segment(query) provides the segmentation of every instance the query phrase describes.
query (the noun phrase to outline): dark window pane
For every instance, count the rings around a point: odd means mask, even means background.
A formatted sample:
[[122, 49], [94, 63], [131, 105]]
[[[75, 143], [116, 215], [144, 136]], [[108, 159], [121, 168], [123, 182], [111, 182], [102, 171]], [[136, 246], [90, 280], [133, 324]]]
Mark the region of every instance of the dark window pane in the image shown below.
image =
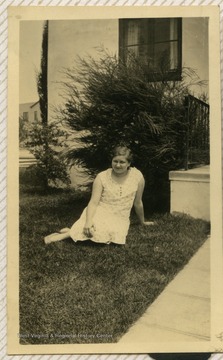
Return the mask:
[[172, 18], [170, 19], [157, 19], [155, 22], [155, 30], [154, 41], [157, 42], [164, 42], [174, 40], [178, 40], [178, 34], [177, 19]]
[[157, 69], [163, 64], [164, 66], [164, 63], [167, 64], [169, 63], [170, 59], [169, 43], [159, 43], [155, 45], [154, 50], [154, 66], [158, 68]]
[[172, 19], [174, 18], [170, 19], [170, 38], [171, 42], [173, 40], [179, 40], [179, 36], [180, 37], [178, 25], [179, 19]]
[[178, 68], [178, 46], [177, 42], [169, 42], [165, 43], [161, 43], [155, 44], [154, 51], [154, 64], [158, 69], [160, 66], [164, 66], [172, 70]]
[[152, 74], [153, 72], [158, 73], [161, 65], [162, 69], [165, 65], [166, 75], [170, 70], [171, 80], [173, 79], [173, 72], [176, 71], [176, 79], [180, 79], [181, 69], [181, 18], [159, 18], [151, 19], [145, 18], [147, 19], [126, 19], [120, 20], [120, 55], [123, 60], [128, 63], [132, 55], [139, 58], [143, 63], [148, 65], [148, 73]]
[[168, 19], [157, 19], [155, 23], [155, 39], [154, 37], [155, 42], [160, 42], [169, 41], [170, 39], [170, 20]]
[[153, 52], [154, 54], [154, 48], [153, 44], [150, 44], [146, 45], [141, 45], [140, 44], [138, 53], [140, 57], [140, 58], [144, 64], [149, 64], [147, 65], [153, 66], [154, 64], [154, 57]]
[[28, 112], [23, 112], [23, 119], [26, 121], [28, 121]]
[[136, 46], [132, 46], [128, 47], [128, 52], [127, 56], [128, 55], [138, 56], [139, 54], [139, 47], [137, 44]]
[[152, 44], [154, 41], [154, 23], [153, 19], [141, 19], [140, 24], [140, 39], [139, 43], [143, 45], [150, 44]]
[[139, 41], [139, 21], [135, 20], [131, 20], [128, 22], [128, 26], [127, 37], [126, 46], [137, 45], [138, 45]]

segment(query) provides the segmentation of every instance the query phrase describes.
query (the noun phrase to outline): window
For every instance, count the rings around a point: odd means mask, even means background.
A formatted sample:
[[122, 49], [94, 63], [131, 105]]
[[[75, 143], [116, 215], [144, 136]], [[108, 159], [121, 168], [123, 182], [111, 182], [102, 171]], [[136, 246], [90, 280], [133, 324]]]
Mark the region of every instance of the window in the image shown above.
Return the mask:
[[23, 119], [26, 121], [30, 120], [29, 119], [28, 112], [23, 112]]
[[38, 112], [36, 111], [34, 111], [34, 121], [38, 121]]
[[182, 45], [182, 20], [179, 18], [156, 18], [150, 19], [119, 19], [119, 47], [120, 57], [126, 64], [131, 56], [137, 57], [145, 63], [148, 69], [148, 75], [151, 75], [151, 79], [159, 80], [161, 70], [167, 78], [166, 80], [180, 80], [181, 76], [182, 60], [181, 61]]

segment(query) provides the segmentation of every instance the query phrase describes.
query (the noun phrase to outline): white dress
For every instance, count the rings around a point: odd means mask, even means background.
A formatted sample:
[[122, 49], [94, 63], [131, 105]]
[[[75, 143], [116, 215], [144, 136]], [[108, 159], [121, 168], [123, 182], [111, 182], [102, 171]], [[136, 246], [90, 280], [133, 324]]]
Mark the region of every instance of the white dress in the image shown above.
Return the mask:
[[[98, 174], [103, 187], [102, 194], [93, 219], [93, 223], [95, 227], [93, 235], [90, 240], [100, 243], [107, 243], [111, 242], [119, 244], [125, 244], [126, 238], [130, 223], [129, 216], [130, 218], [130, 213], [138, 186], [139, 182], [142, 178], [142, 173], [137, 169], [132, 166], [129, 170], [128, 176], [123, 184], [118, 183], [111, 177], [112, 169], [110, 168]], [[86, 219], [86, 208], [85, 208], [80, 218], [73, 225], [70, 230], [70, 237], [75, 241], [90, 239], [84, 235], [83, 230]]]

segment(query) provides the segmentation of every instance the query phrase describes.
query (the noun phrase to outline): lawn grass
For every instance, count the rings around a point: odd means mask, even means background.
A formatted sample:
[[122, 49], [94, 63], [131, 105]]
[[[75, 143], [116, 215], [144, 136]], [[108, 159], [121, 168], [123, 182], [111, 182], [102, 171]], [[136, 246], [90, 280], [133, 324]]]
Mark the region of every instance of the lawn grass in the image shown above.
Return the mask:
[[20, 343], [25, 344], [103, 343], [117, 342], [128, 329], [144, 312], [170, 281], [188, 261], [205, 240], [209, 231], [209, 224], [205, 221], [193, 219], [187, 216], [173, 216], [169, 214], [155, 215], [151, 217], [156, 221], [156, 225], [152, 227], [145, 227], [137, 225], [134, 216], [133, 217], [126, 245], [105, 244], [95, 244], [89, 241], [74, 243], [71, 239], [47, 245], [43, 243], [43, 237], [50, 233], [71, 225], [79, 216], [88, 201], [88, 196], [72, 191], [64, 191], [45, 194], [21, 191], [20, 197]]

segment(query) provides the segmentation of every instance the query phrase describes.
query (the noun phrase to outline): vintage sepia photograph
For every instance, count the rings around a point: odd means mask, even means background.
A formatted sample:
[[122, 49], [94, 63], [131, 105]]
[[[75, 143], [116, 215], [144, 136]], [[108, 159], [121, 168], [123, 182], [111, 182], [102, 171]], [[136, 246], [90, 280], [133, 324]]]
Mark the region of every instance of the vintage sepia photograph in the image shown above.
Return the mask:
[[[211, 102], [218, 87], [211, 86], [213, 67], [210, 51], [214, 19], [212, 12], [192, 13], [182, 11], [146, 11], [139, 7], [141, 11], [119, 10], [110, 16], [107, 8], [100, 16], [91, 10], [68, 16], [68, 10], [61, 16], [31, 11], [16, 17], [16, 10], [11, 11], [16, 23], [17, 35], [11, 29], [11, 43], [15, 39], [18, 56], [11, 55], [11, 61], [16, 59], [18, 82], [15, 105], [18, 125], [15, 129], [11, 125], [11, 139], [15, 138], [17, 146], [17, 183], [19, 211], [16, 224], [19, 233], [14, 233], [17, 253], [15, 262], [9, 248], [12, 264], [9, 274], [17, 274], [18, 299], [10, 301], [13, 291], [9, 285], [9, 308], [14, 304], [16, 326], [9, 335], [9, 351], [24, 354], [49, 352], [61, 353], [65, 344], [68, 352], [89, 353], [100, 352], [153, 351], [182, 351], [213, 351], [213, 330], [212, 313], [216, 299], [212, 273], [221, 262], [217, 257], [214, 266], [210, 251], [213, 243], [218, 254], [221, 248], [220, 239], [214, 239], [215, 225], [213, 218], [211, 174], [221, 164], [213, 154], [220, 151], [219, 139], [213, 140], [213, 120], [218, 133], [220, 128], [220, 95], [215, 96], [216, 103]], [[221, 173], [215, 172], [217, 183]], [[217, 327], [214, 336], [219, 339]]]

